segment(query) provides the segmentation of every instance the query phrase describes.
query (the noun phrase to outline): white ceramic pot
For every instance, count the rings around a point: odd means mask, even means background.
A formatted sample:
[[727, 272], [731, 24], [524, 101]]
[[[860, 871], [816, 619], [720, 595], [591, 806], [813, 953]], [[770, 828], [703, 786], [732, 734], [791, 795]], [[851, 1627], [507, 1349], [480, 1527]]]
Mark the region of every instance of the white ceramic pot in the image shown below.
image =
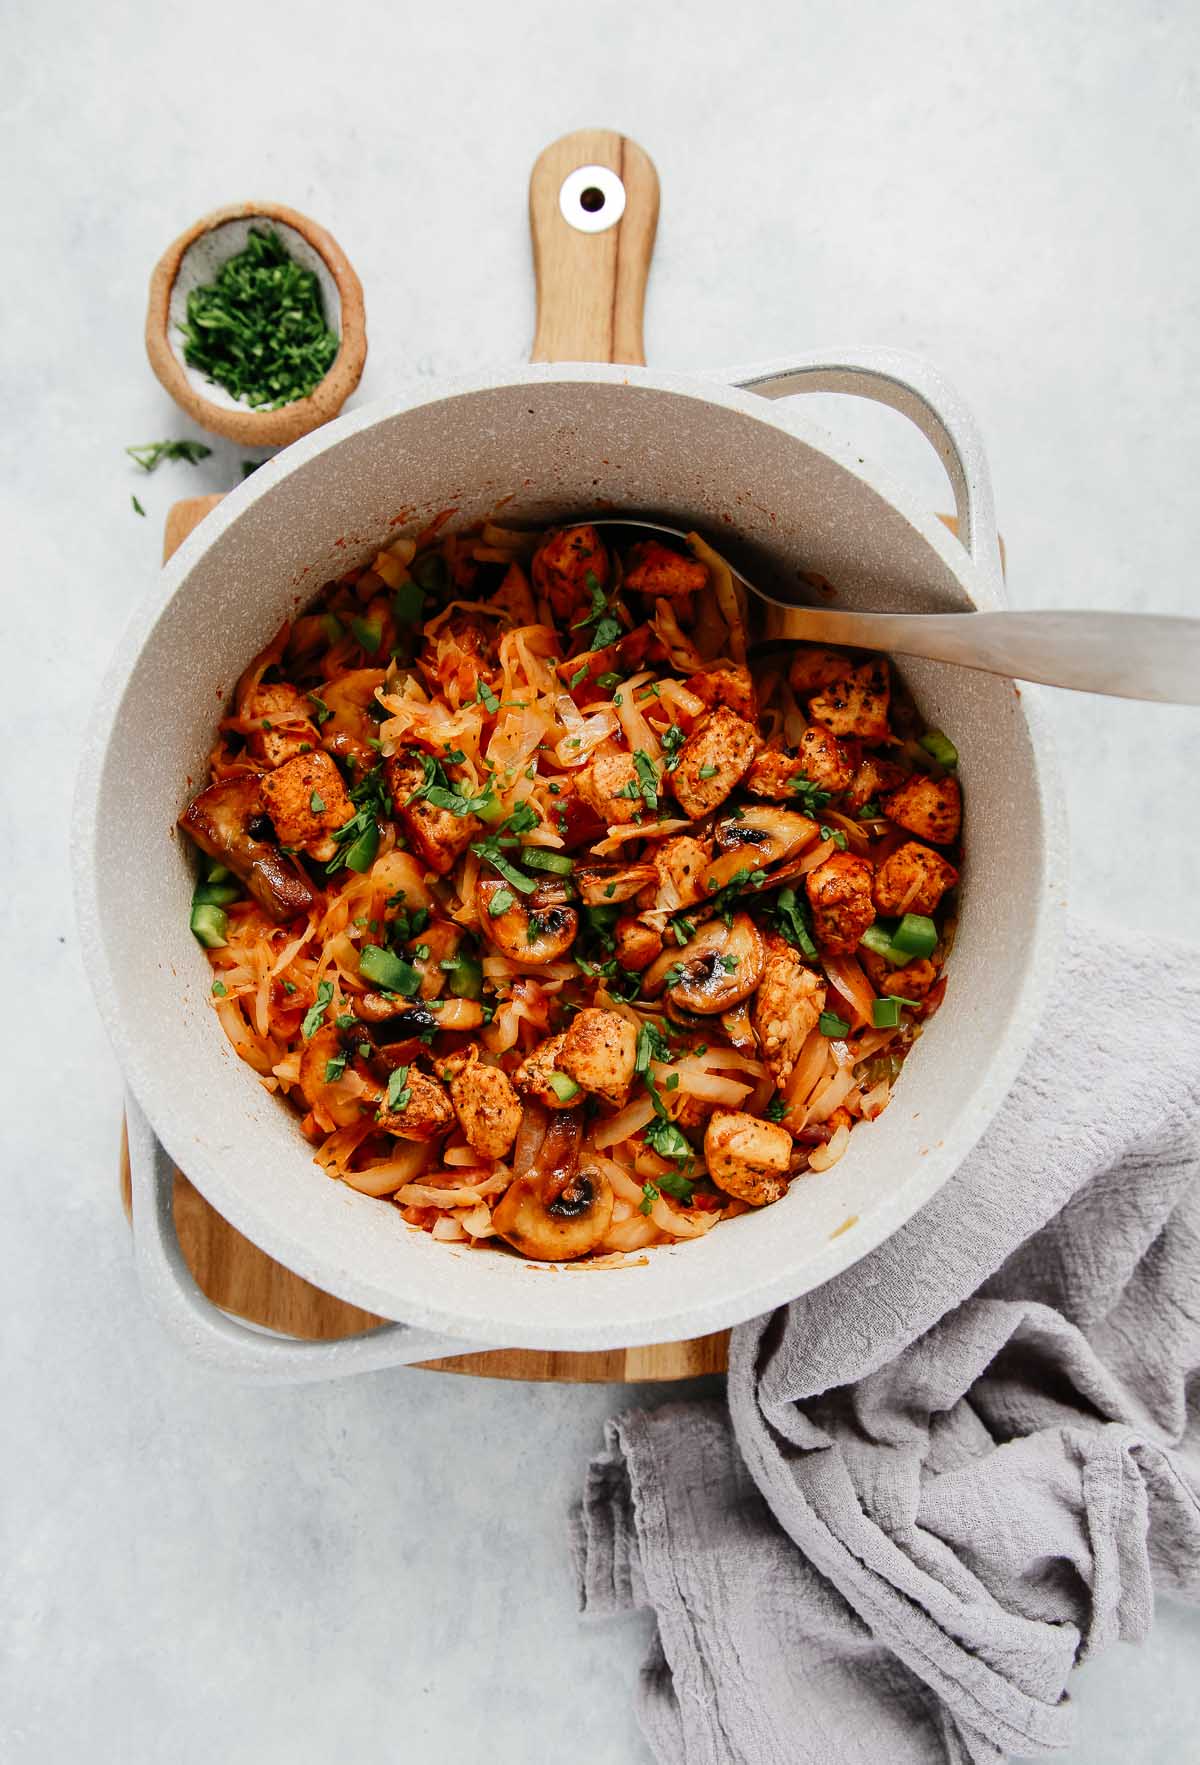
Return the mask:
[[[650, 513], [752, 546], [781, 572], [818, 572], [847, 607], [965, 611], [999, 605], [1003, 594], [985, 461], [970, 419], [943, 381], [909, 358], [845, 352], [739, 376], [741, 385], [621, 367], [555, 364], [428, 389], [334, 422], [253, 474], [182, 546], [124, 636], [104, 686], [83, 763], [74, 842], [82, 933], [96, 995], [130, 1088], [137, 1255], [148, 1295], [164, 1319], [212, 1362], [258, 1376], [301, 1377], [417, 1359], [463, 1343], [585, 1350], [686, 1338], [747, 1318], [823, 1283], [899, 1228], [949, 1179], [996, 1109], [1026, 1051], [1047, 985], [1064, 884], [1056, 784], [1030, 698], [1005, 679], [912, 661], [903, 670], [928, 718], [958, 743], [967, 809], [963, 907], [945, 1004], [911, 1055], [889, 1110], [855, 1132], [847, 1155], [828, 1173], [799, 1180], [779, 1205], [726, 1222], [701, 1241], [650, 1251], [644, 1265], [611, 1271], [541, 1268], [507, 1255], [466, 1251], [407, 1228], [396, 1210], [321, 1175], [291, 1113], [233, 1054], [209, 1006], [210, 968], [187, 928], [194, 857], [174, 827], [178, 813], [204, 777], [216, 719], [247, 658], [327, 579], [448, 505], [466, 526], [509, 497], [504, 518], [541, 523], [600, 508]], [[196, 1293], [172, 1237], [169, 1198], [172, 1159], [232, 1224], [277, 1259], [333, 1294], [406, 1325], [337, 1345], [283, 1343], [218, 1315]], [[767, 402], [807, 389], [852, 391], [902, 408], [929, 434], [951, 473], [963, 542], [789, 405]]]

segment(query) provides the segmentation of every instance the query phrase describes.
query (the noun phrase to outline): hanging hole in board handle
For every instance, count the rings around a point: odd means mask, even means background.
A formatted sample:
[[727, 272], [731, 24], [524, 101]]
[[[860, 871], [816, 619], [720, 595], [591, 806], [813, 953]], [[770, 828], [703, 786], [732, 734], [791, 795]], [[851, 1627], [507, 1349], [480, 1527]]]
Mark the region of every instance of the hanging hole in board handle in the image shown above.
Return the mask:
[[584, 165], [570, 172], [563, 181], [559, 193], [559, 206], [561, 214], [568, 224], [580, 231], [594, 233], [605, 231], [619, 222], [626, 208], [626, 190], [621, 178], [607, 167], [600, 165]]
[[644, 364], [643, 310], [659, 210], [659, 183], [653, 163], [639, 143], [615, 131], [583, 128], [558, 138], [540, 153], [532, 170], [528, 193], [537, 300], [536, 326], [531, 355], [535, 362], [570, 361]]

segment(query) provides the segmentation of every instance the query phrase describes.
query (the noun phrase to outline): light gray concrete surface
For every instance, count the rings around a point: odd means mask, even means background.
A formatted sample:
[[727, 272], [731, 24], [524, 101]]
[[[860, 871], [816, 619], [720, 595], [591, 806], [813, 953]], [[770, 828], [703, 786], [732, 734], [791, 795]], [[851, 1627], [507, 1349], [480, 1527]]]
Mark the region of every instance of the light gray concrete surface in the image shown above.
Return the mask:
[[[243, 449], [144, 478], [123, 458], [125, 443], [191, 433], [150, 376], [140, 339], [147, 275], [166, 241], [208, 207], [260, 194], [293, 203], [332, 227], [363, 276], [372, 344], [362, 398], [414, 373], [429, 376], [521, 359], [533, 332], [525, 183], [536, 151], [566, 129], [598, 121], [636, 136], [658, 161], [665, 198], [646, 326], [651, 360], [678, 368], [771, 357], [824, 343], [884, 342], [927, 354], [963, 387], [987, 433], [1017, 602], [1195, 612], [1200, 424], [1198, 12], [1185, 3], [1072, 5], [712, 4], [314, 5], [209, 0], [202, 9], [10, 0], [1, 17], [4, 285], [0, 499], [6, 588], [3, 762], [6, 1150], [0, 1209], [4, 1265], [0, 1755], [20, 1765], [68, 1761], [250, 1765], [563, 1758], [608, 1765], [646, 1757], [630, 1710], [645, 1624], [580, 1625], [575, 1616], [563, 1520], [606, 1416], [645, 1392], [512, 1387], [416, 1373], [372, 1377], [338, 1388], [255, 1393], [214, 1383], [181, 1360], [142, 1315], [114, 1183], [119, 1081], [86, 995], [66, 881], [73, 758], [94, 686], [125, 616], [156, 571], [165, 508], [176, 496], [235, 484]], [[1061, 696], [1053, 705], [1072, 812], [1075, 903], [1120, 924], [1194, 932], [1198, 714]], [[1164, 1604], [1147, 1647], [1116, 1652], [1078, 1677], [1079, 1765], [1196, 1758], [1198, 1618]], [[947, 504], [937, 464], [893, 421], [832, 406], [829, 419]]]

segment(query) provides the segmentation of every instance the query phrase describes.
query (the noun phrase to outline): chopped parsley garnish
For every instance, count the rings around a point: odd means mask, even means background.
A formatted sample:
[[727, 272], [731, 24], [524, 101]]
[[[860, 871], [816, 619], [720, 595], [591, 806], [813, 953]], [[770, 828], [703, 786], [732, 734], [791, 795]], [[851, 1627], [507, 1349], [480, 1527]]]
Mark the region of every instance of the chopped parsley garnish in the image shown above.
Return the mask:
[[878, 819], [881, 813], [879, 805], [874, 799], [867, 801], [858, 812], [856, 819], [861, 820]]
[[658, 793], [659, 775], [652, 759], [645, 751], [640, 749], [635, 749], [632, 756], [637, 775], [638, 789], [648, 809], [655, 812], [658, 807]]
[[[693, 1156], [693, 1148], [676, 1124], [668, 1119], [664, 1113], [657, 1115], [645, 1130], [644, 1137], [646, 1145], [662, 1157], [679, 1161], [685, 1160]], [[660, 1107], [656, 1093], [652, 1093], [656, 1103], [656, 1108]]]
[[695, 922], [685, 917], [671, 921], [670, 928], [678, 945], [683, 946], [696, 934]]
[[659, 1188], [664, 1192], [685, 1205], [691, 1205], [695, 1186], [680, 1170], [662, 1174], [657, 1180]]
[[314, 691], [310, 691], [307, 696], [314, 707], [314, 715], [318, 726], [322, 725], [334, 715], [321, 696]]
[[311, 811], [314, 815], [319, 815], [325, 812], [326, 808], [326, 803], [316, 790], [311, 793], [309, 806]]
[[848, 838], [844, 831], [822, 824], [819, 829], [819, 835], [822, 840], [832, 840], [839, 851], [846, 851], [848, 844]]
[[162, 461], [183, 461], [190, 464], [196, 464], [211, 454], [212, 448], [201, 442], [187, 439], [162, 441], [128, 446], [125, 451], [145, 472], [153, 472]]
[[356, 805], [356, 814], [330, 835], [339, 850], [326, 866], [326, 875], [331, 876], [344, 866], [361, 873], [369, 869], [377, 853], [379, 841], [378, 819], [390, 815], [392, 808], [391, 798], [387, 791], [383, 767], [377, 765], [349, 789], [350, 800]]
[[211, 991], [214, 996], [221, 998], [226, 997], [227, 990], [223, 982], [219, 979], [213, 981]]
[[578, 670], [570, 676], [568, 684], [572, 691], [583, 682], [587, 676], [589, 671], [589, 663], [586, 659]]
[[406, 800], [405, 807], [420, 799], [460, 817], [476, 813], [490, 806], [494, 800], [490, 787], [475, 795], [467, 795], [449, 779], [441, 763], [431, 755], [423, 752], [420, 757], [424, 775], [422, 782]]
[[511, 890], [502, 887], [493, 894], [488, 904], [489, 917], [498, 918], [510, 909], [514, 905], [515, 897]]
[[620, 637], [622, 629], [620, 622], [609, 612], [609, 600], [594, 573], [589, 569], [584, 579], [591, 598], [589, 612], [571, 626], [572, 630], [594, 627], [590, 650], [594, 652], [603, 649]]
[[811, 921], [807, 904], [792, 888], [781, 889], [776, 898], [773, 915], [775, 926], [782, 936], [805, 956], [815, 961], [819, 955], [811, 934]]
[[[667, 756], [666, 767], [667, 772], [674, 771], [679, 764], [680, 750], [686, 738], [683, 730], [673, 722], [662, 734], [660, 738], [661, 744]], [[703, 768], [700, 776], [705, 777]]]
[[334, 1083], [342, 1077], [348, 1062], [348, 1057], [344, 1052], [329, 1059], [326, 1064], [324, 1076], [324, 1082], [330, 1084]]
[[315, 1002], [305, 1015], [301, 1028], [302, 1038], [309, 1041], [321, 1025], [328, 1006], [333, 999], [334, 987], [330, 981], [323, 981], [318, 984]]
[[803, 775], [798, 775], [790, 781], [790, 789], [793, 795], [801, 799], [800, 806], [806, 814], [814, 816], [830, 802], [832, 793], [819, 787]]
[[717, 766], [710, 764], [700, 766], [698, 777], [702, 780], [708, 780], [716, 776], [719, 770]]
[[650, 1216], [655, 1202], [659, 1199], [660, 1191], [653, 1183], [648, 1181], [643, 1184], [643, 1195], [639, 1205], [639, 1211], [645, 1216]]
[[140, 516], [145, 516], [146, 512], [144, 508], [135, 494], [131, 493], [131, 502], [133, 510]]
[[478, 683], [474, 701], [482, 704], [489, 715], [494, 715], [500, 710], [500, 700], [485, 680], [481, 678]]
[[777, 1095], [770, 1099], [766, 1107], [765, 1114], [767, 1120], [773, 1123], [781, 1123], [790, 1110], [790, 1106], [781, 1096]]
[[406, 1108], [412, 1097], [412, 1090], [408, 1083], [409, 1065], [396, 1068], [389, 1074], [386, 1097], [386, 1108], [392, 1112], [401, 1112]]
[[355, 1027], [358, 1020], [351, 1014], [344, 1013], [338, 1015], [334, 1020], [337, 1028], [343, 1030]]

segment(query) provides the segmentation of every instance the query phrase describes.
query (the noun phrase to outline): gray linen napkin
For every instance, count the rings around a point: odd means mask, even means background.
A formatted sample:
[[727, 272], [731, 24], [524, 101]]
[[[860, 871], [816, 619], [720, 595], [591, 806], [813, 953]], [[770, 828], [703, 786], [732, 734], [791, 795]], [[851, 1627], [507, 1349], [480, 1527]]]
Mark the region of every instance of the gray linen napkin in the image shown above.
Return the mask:
[[641, 1676], [638, 1716], [662, 1765], [925, 1765], [1043, 1755], [1072, 1743], [1072, 1711], [1064, 1691], [1073, 1665], [1117, 1639], [1140, 1640], [1150, 1625], [1155, 1587], [1200, 1600], [1200, 951], [1146, 942], [1091, 924], [1070, 932], [1045, 1022], [1017, 1083], [986, 1135], [953, 1180], [896, 1237], [817, 1291], [734, 1332], [727, 1399], [630, 1412], [609, 1423], [605, 1453], [592, 1463], [573, 1538], [584, 1612], [600, 1616], [644, 1606], [656, 1613], [658, 1634]]

